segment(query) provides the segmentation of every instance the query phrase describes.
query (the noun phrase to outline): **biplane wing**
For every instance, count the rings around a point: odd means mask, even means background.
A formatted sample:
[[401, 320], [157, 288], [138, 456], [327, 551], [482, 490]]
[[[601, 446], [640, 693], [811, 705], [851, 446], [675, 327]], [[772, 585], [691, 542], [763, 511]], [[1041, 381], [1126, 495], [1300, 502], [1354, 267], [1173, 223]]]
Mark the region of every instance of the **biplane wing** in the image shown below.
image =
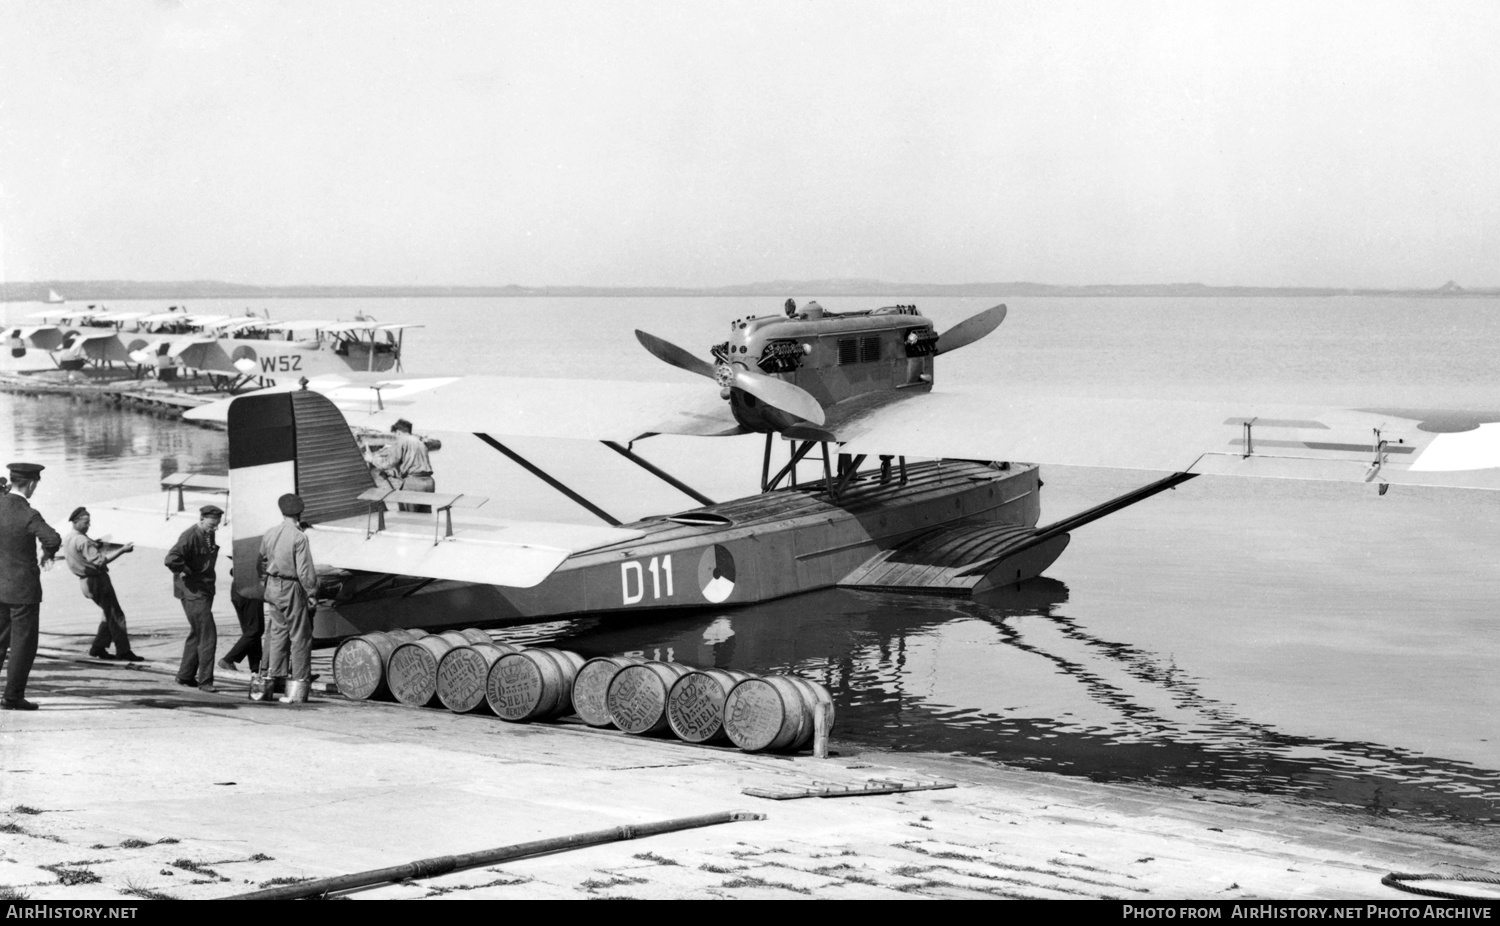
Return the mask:
[[97, 362], [130, 362], [129, 352], [114, 329], [101, 329], [99, 330], [70, 332], [65, 338], [59, 350], [70, 359], [83, 358]]
[[34, 348], [47, 351], [55, 350], [61, 347], [64, 339], [64, 330], [54, 325], [37, 325], [11, 328], [5, 332], [6, 339], [13, 344], [18, 343], [26, 348]]
[[1016, 387], [997, 395], [950, 390], [922, 395], [845, 420], [832, 430], [789, 431], [789, 436], [838, 440], [843, 452], [937, 458], [996, 459], [1096, 467], [1110, 467], [1224, 475], [1492, 489], [1500, 489], [1500, 410], [1439, 410], [1376, 406], [1360, 408], [1225, 401], [1188, 401], [1054, 395], [1041, 387]]
[[180, 365], [193, 369], [234, 375], [239, 373], [228, 354], [224, 351], [221, 340], [215, 338], [194, 337], [174, 342], [168, 350], [168, 355], [178, 361]]

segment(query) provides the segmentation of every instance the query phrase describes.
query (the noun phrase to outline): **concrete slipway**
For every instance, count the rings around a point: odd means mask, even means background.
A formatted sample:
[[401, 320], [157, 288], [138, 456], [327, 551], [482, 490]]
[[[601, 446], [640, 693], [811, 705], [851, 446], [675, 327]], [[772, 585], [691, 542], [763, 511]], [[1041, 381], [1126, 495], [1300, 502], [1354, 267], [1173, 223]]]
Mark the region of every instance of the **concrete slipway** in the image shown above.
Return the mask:
[[[131, 622], [137, 650], [151, 661], [130, 665], [86, 658], [97, 613], [43, 603], [43, 649], [28, 692], [39, 712], [0, 712], [0, 899], [65, 900], [135, 897], [218, 898], [293, 879], [323, 877], [628, 824], [736, 810], [764, 813], [763, 821], [738, 822], [549, 855], [356, 892], [352, 898], [1113, 898], [1121, 900], [1417, 899], [1379, 883], [1391, 871], [1493, 876], [1500, 838], [1493, 830], [1375, 819], [1270, 798], [1184, 789], [1110, 785], [935, 756], [857, 752], [835, 738], [831, 758], [757, 756], [559, 724], [529, 726], [389, 704], [351, 702], [325, 692], [305, 706], [251, 703], [244, 673], [220, 673], [218, 695], [178, 687], [173, 678], [186, 621]], [[945, 778], [958, 787], [878, 796], [775, 801], [744, 795], [741, 789], [873, 778]], [[221, 653], [234, 641], [221, 614]]]

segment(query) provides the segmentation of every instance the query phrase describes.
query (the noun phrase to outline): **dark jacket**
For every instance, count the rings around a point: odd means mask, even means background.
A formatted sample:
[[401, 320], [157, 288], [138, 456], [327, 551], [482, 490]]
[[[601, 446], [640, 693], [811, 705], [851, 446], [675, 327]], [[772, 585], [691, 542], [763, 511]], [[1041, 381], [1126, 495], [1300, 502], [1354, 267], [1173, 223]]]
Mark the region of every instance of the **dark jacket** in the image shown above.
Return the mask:
[[0, 496], [0, 602], [13, 605], [41, 603], [42, 594], [37, 543], [47, 555], [55, 555], [61, 547], [61, 538], [29, 504], [23, 496], [13, 493]]
[[195, 524], [184, 531], [165, 558], [164, 563], [174, 574], [174, 596], [179, 599], [198, 600], [214, 598], [216, 584], [215, 564], [219, 548], [212, 535]]

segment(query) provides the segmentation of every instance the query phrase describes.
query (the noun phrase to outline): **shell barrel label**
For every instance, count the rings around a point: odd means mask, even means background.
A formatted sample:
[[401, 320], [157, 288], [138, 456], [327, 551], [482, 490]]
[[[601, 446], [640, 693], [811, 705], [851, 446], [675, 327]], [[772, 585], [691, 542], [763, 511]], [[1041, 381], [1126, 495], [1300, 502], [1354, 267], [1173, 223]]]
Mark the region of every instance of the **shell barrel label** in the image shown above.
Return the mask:
[[488, 681], [489, 687], [488, 692], [491, 705], [502, 718], [513, 720], [525, 718], [536, 706], [542, 695], [543, 682], [539, 671], [529, 660], [519, 657], [503, 657], [489, 674]]
[[339, 647], [335, 655], [334, 668], [335, 682], [341, 693], [356, 699], [367, 699], [378, 687], [382, 679], [383, 669], [380, 653], [370, 644], [361, 640], [352, 640]]
[[392, 691], [402, 703], [424, 705], [436, 691], [436, 660], [425, 648], [409, 644], [398, 648], [390, 659], [388, 682]]
[[438, 670], [438, 687], [443, 701], [452, 709], [468, 710], [485, 698], [485, 686], [489, 666], [479, 654], [468, 648], [456, 649], [441, 661]]
[[705, 598], [712, 603], [722, 603], [730, 597], [735, 587], [736, 572], [733, 557], [725, 547], [717, 544], [705, 550], [699, 564], [698, 573], [699, 584]]

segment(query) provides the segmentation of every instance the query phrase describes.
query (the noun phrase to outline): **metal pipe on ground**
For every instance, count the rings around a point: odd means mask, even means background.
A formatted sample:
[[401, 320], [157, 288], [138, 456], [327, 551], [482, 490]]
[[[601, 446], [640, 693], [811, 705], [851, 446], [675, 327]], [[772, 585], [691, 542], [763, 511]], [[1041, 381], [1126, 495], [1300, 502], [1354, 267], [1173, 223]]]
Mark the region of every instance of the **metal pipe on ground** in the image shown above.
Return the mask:
[[308, 898], [382, 884], [437, 876], [464, 869], [608, 843], [733, 822], [764, 820], [765, 814], [749, 812], [722, 812], [635, 825], [630, 825], [461, 854], [428, 858], [403, 865], [308, 881], [222, 898], [228, 900], [284, 900]]

